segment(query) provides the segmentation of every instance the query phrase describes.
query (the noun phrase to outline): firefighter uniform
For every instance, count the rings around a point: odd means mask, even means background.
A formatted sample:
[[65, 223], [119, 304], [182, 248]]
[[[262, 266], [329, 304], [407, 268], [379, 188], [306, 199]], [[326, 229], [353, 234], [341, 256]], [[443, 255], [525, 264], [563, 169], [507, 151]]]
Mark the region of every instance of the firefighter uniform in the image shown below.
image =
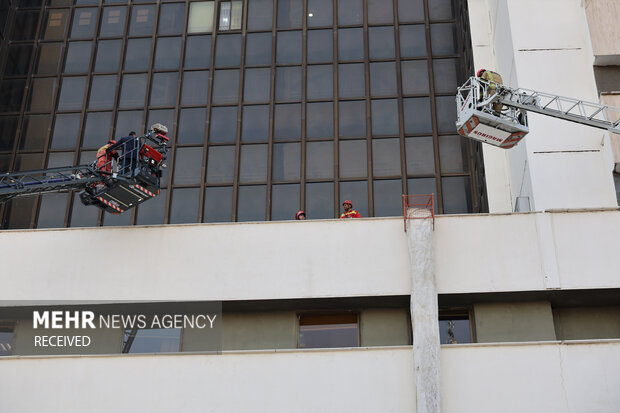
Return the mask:
[[341, 214], [340, 218], [362, 218], [361, 214], [358, 211], [354, 210], [351, 209], [351, 210], [342, 214]]
[[[495, 72], [483, 69], [478, 72], [478, 77], [486, 81], [490, 82], [487, 92], [486, 97], [491, 96], [496, 93], [497, 89], [497, 85], [503, 85], [502, 76]], [[501, 114], [501, 112], [503, 105], [500, 103], [493, 103], [493, 110]]]
[[111, 163], [113, 157], [118, 157], [117, 152], [113, 150], [112, 151], [108, 151], [111, 146], [117, 142], [111, 140], [105, 145], [98, 149], [96, 156], [97, 157], [96, 166], [98, 170], [107, 172], [111, 172], [112, 168], [112, 161]]

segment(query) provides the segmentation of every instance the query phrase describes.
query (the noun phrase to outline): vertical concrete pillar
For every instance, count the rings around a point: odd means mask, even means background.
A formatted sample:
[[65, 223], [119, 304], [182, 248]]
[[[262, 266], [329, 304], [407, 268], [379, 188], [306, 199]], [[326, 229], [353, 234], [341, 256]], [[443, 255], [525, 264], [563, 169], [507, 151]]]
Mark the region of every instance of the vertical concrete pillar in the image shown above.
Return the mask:
[[[435, 274], [433, 225], [432, 218], [426, 219], [407, 219], [407, 232], [408, 238], [412, 286], [411, 301], [411, 314], [413, 337], [413, 353], [417, 403], [417, 413], [439, 413], [441, 409], [441, 396], [440, 343], [438, 321], [438, 307]], [[422, 212], [430, 215], [430, 211], [411, 210], [406, 213], [419, 217]]]

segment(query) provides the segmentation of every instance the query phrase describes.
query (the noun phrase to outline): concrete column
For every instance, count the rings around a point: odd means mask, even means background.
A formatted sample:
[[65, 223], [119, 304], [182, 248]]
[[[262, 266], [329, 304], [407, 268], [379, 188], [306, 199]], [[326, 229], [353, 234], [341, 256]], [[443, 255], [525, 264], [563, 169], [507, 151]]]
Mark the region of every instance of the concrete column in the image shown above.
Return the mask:
[[[417, 413], [439, 413], [441, 409], [441, 394], [440, 343], [438, 321], [438, 307], [435, 274], [433, 221], [430, 217], [426, 219], [407, 219], [407, 227], [412, 285], [411, 302], [411, 314], [413, 337], [413, 352], [417, 402]], [[430, 213], [430, 211], [410, 209], [407, 213], [417, 217]]]

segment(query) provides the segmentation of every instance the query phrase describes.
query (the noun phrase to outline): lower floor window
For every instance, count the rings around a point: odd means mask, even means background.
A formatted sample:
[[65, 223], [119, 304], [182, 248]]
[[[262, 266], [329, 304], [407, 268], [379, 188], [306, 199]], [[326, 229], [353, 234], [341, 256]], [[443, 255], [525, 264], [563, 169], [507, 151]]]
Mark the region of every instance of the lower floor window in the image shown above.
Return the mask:
[[467, 310], [459, 311], [439, 311], [439, 320], [440, 342], [442, 344], [453, 344], [472, 343], [472, 339], [469, 312]]
[[355, 347], [359, 346], [359, 321], [358, 314], [321, 314], [299, 315], [299, 348], [324, 348], [347, 347]]

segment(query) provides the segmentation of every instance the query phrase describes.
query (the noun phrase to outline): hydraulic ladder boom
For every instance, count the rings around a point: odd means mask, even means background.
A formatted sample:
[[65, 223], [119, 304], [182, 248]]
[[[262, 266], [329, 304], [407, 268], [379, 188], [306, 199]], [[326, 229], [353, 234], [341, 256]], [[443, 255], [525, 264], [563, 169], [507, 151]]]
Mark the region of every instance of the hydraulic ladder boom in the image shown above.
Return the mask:
[[527, 120], [527, 112], [533, 112], [552, 117], [607, 130], [614, 133], [620, 133], [620, 108], [579, 100], [522, 88], [513, 88], [480, 79], [472, 76], [464, 85], [459, 88], [456, 99], [458, 116], [456, 124], [459, 134], [503, 148], [510, 148], [517, 144], [529, 131]]

